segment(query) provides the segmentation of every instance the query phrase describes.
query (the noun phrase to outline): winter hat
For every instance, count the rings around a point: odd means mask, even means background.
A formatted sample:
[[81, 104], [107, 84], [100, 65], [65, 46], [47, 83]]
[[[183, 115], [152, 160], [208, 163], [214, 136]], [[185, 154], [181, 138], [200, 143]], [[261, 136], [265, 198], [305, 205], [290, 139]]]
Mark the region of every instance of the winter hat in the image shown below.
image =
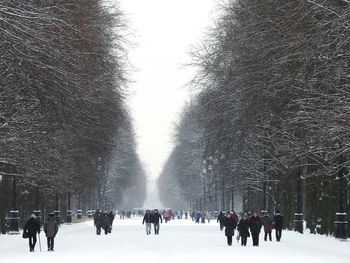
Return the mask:
[[31, 214], [31, 216], [30, 217], [35, 219], [36, 218], [35, 214]]
[[50, 218], [51, 217], [55, 216], [55, 214], [53, 213], [49, 213]]

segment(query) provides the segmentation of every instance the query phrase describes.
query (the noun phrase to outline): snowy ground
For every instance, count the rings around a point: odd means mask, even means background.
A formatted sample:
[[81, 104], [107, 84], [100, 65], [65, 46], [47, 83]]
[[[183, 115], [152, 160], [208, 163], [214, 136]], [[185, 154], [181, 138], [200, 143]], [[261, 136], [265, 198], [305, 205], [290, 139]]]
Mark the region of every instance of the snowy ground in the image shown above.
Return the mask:
[[27, 241], [18, 236], [0, 235], [0, 263], [14, 262], [39, 263], [43, 262], [58, 263], [67, 262], [72, 263], [77, 262], [82, 263], [119, 262], [126, 259], [131, 263], [138, 261], [143, 262], [198, 262], [202, 263], [209, 262], [215, 262], [226, 259], [231, 261], [246, 262], [280, 262], [284, 263], [291, 262], [296, 263], [309, 262], [325, 263], [350, 262], [350, 242], [342, 242], [330, 237], [312, 235], [308, 234], [302, 235], [293, 232], [283, 231], [282, 242], [264, 242], [260, 236], [261, 245], [257, 247], [252, 247], [250, 238], [247, 247], [241, 247], [235, 239], [232, 247], [227, 247], [224, 233], [219, 231], [219, 227], [213, 220], [211, 224], [195, 225], [191, 220], [176, 220], [166, 224], [162, 223], [159, 236], [152, 235], [146, 236], [144, 227], [141, 223], [141, 219], [136, 220], [116, 220], [112, 234], [105, 236], [96, 236], [92, 222], [88, 222], [71, 225], [62, 225], [55, 240], [55, 252], [47, 252], [46, 239], [41, 233], [42, 253], [37, 244], [35, 253], [29, 253]]

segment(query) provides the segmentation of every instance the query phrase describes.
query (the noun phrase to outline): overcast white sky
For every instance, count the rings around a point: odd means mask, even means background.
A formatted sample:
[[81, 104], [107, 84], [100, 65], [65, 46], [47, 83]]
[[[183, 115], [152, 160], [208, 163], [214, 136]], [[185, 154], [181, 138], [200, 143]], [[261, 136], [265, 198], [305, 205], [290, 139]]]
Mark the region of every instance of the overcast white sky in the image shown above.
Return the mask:
[[192, 45], [197, 44], [202, 40], [207, 27], [212, 25], [216, 4], [216, 0], [119, 0], [120, 6], [129, 21], [131, 29], [135, 32], [135, 37], [131, 40], [138, 45], [130, 53], [130, 60], [135, 69], [131, 76], [134, 81], [130, 88], [134, 94], [129, 100], [130, 108], [134, 119], [138, 145], [138, 152], [143, 163], [144, 163], [150, 180], [154, 181], [158, 177], [167, 158], [173, 147], [172, 138], [174, 123], [178, 118], [185, 101], [189, 100], [189, 92], [184, 86], [191, 78], [194, 72], [189, 69], [184, 69], [180, 66], [191, 60], [188, 53]]

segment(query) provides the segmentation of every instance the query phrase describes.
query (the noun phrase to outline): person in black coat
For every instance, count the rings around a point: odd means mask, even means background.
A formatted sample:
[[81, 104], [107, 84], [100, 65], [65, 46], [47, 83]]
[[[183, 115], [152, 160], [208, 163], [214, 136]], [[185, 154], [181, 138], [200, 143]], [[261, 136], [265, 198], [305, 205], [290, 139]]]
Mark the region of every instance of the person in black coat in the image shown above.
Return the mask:
[[108, 215], [110, 227], [110, 232], [111, 232], [113, 224], [115, 217], [114, 213], [112, 212], [114, 211], [110, 211], [110, 213]]
[[146, 210], [146, 212], [144, 216], [142, 224], [146, 223], [146, 233], [147, 235], [151, 234], [151, 225], [153, 221], [153, 215], [152, 215], [150, 210]]
[[155, 208], [153, 216], [153, 220], [155, 235], [159, 235], [160, 224], [159, 222], [163, 223], [162, 222], [162, 217], [157, 208], [156, 210]]
[[232, 238], [234, 235], [234, 231], [237, 225], [237, 223], [234, 219], [231, 213], [229, 212], [226, 213], [225, 222], [225, 235], [227, 238], [227, 244], [230, 246], [232, 246]]
[[37, 239], [36, 235], [40, 233], [40, 224], [36, 218], [36, 217], [33, 213], [31, 216], [25, 224], [24, 226], [24, 230], [22, 231], [26, 232], [29, 239], [29, 244], [30, 252], [34, 252], [35, 244], [36, 246]]
[[225, 216], [223, 212], [224, 211], [220, 211], [220, 212], [217, 218], [217, 222], [221, 223], [220, 224], [220, 230], [222, 231], [224, 227], [225, 220]]
[[281, 238], [282, 234], [283, 224], [283, 216], [278, 209], [276, 212], [273, 218], [273, 222], [276, 232], [276, 240], [279, 242]]
[[109, 216], [107, 212], [103, 214], [102, 228], [104, 229], [105, 233], [105, 235], [108, 235], [106, 234], [111, 233], [111, 226]]
[[254, 212], [252, 216], [249, 221], [249, 226], [253, 241], [253, 246], [259, 246], [259, 235], [262, 227], [262, 223], [261, 219], [257, 214], [257, 212]]
[[53, 213], [49, 213], [49, 216], [44, 226], [44, 231], [46, 235], [47, 239], [48, 252], [49, 251], [54, 251], [54, 241], [56, 234], [57, 236], [58, 228], [58, 224], [55, 218], [55, 214]]
[[94, 216], [94, 224], [96, 228], [96, 234], [99, 235], [101, 234], [101, 228], [103, 227], [104, 223], [104, 219], [102, 214], [98, 209]]
[[239, 234], [241, 238], [241, 246], [246, 246], [247, 242], [247, 238], [250, 237], [249, 228], [249, 224], [248, 215], [245, 213], [244, 213], [242, 218], [239, 222], [238, 224], [238, 228]]

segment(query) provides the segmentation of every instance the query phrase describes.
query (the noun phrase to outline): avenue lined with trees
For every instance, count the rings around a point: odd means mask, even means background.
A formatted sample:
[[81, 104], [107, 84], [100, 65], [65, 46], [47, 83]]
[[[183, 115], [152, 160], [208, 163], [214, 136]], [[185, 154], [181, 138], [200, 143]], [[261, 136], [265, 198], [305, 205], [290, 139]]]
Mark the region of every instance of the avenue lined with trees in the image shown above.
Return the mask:
[[5, 231], [6, 217], [15, 218], [27, 218], [35, 210], [45, 215], [53, 211], [61, 211], [61, 219], [71, 215], [71, 199], [76, 209], [96, 209], [113, 210], [116, 206], [137, 207], [142, 206], [146, 192], [146, 179], [144, 170], [136, 152], [136, 144], [130, 114], [125, 102], [128, 82], [127, 69], [127, 25], [119, 8], [108, 6], [102, 0], [82, 1], [60, 0], [50, 1], [6, 1], [0, 3], [0, 179], [0, 220], [1, 232]]
[[345, 0], [289, 0], [283, 1], [229, 0], [220, 2], [220, 16], [203, 41], [192, 52], [193, 62], [190, 66], [198, 67], [198, 73], [189, 87], [196, 93], [184, 109], [175, 133], [175, 148], [168, 159], [158, 182], [161, 199], [167, 207], [188, 206], [195, 210], [210, 211], [231, 209], [237, 211], [257, 211], [271, 214], [278, 208], [284, 213], [285, 227], [303, 232], [303, 219], [312, 232], [319, 223], [322, 233], [344, 238], [350, 234], [349, 228], [346, 228], [346, 213], [349, 214], [349, 164], [350, 136], [349, 107], [350, 103], [349, 44], [350, 2]]

